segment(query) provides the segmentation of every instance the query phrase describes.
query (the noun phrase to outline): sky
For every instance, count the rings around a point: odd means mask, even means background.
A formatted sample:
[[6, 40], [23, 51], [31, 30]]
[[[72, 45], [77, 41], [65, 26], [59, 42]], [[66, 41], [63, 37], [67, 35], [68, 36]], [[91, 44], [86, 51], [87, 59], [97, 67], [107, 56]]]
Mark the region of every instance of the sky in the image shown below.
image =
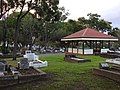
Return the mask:
[[68, 19], [71, 19], [76, 20], [80, 17], [84, 17], [87, 18], [87, 14], [90, 13], [94, 14], [97, 13], [99, 15], [101, 15], [101, 19], [103, 19], [107, 21], [112, 22], [112, 26], [115, 27], [119, 27], [120, 29], [120, 0], [60, 0], [60, 6], [64, 6], [67, 12], [67, 9], [70, 14], [68, 17]]

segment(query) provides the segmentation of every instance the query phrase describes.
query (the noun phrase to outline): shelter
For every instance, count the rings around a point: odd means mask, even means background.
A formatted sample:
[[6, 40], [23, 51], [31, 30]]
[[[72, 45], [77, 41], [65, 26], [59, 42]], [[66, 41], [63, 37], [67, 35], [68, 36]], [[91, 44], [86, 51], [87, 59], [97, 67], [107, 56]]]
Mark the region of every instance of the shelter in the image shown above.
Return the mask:
[[118, 41], [118, 38], [105, 34], [104, 34], [93, 29], [88, 28], [84, 28], [86, 29], [81, 30], [70, 35], [66, 36], [61, 39], [62, 42], [63, 40], [66, 44], [67, 53], [82, 54], [93, 54], [97, 52], [102, 53], [106, 52], [110, 49], [113, 44], [113, 43]]

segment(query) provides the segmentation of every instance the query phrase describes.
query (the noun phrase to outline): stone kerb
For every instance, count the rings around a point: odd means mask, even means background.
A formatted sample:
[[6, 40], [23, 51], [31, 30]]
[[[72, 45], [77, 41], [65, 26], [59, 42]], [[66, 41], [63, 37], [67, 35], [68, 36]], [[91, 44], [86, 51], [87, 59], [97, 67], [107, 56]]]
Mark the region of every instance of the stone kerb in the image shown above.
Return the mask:
[[115, 81], [120, 82], [120, 73], [107, 70], [101, 69], [95, 68], [97, 69], [93, 69], [93, 74], [105, 77], [111, 79]]
[[0, 77], [0, 88], [5, 87], [11, 86], [17, 84], [25, 83], [29, 82], [40, 79], [44, 78], [46, 75], [46, 73], [40, 70], [35, 69], [40, 73], [35, 74], [21, 75], [8, 75]]

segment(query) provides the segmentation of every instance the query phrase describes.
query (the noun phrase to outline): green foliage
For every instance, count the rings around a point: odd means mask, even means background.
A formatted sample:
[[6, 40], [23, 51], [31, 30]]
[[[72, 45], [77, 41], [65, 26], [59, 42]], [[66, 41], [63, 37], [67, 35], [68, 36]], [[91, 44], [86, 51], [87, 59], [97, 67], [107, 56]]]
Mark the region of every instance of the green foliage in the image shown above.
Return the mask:
[[13, 59], [11, 58], [5, 58], [4, 60], [8, 61], [7, 62], [7, 64], [14, 66], [12, 67], [17, 67], [17, 64], [19, 60], [19, 59], [18, 57], [16, 61], [11, 60]]
[[35, 11], [37, 12], [35, 12], [39, 17], [38, 16], [39, 20], [40, 20], [44, 22], [54, 22], [64, 20], [63, 17], [65, 18], [65, 16], [69, 13], [66, 13], [63, 15], [64, 8], [63, 7], [59, 8], [58, 6], [59, 2], [59, 0], [42, 0], [38, 2], [36, 8], [35, 6]]
[[[36, 36], [37, 38], [39, 31], [40, 28], [39, 27], [41, 26], [39, 21], [35, 18], [33, 16], [31, 13], [28, 13], [21, 21], [20, 29], [19, 32], [18, 37], [19, 35], [18, 42], [20, 43], [24, 46], [25, 45], [31, 44], [30, 43], [32, 36]], [[13, 36], [15, 31], [15, 26], [17, 17], [19, 14], [19, 12], [15, 12], [13, 13], [6, 19], [7, 29], [7, 36], [9, 43], [13, 42], [14, 38]], [[25, 13], [24, 11], [23, 13]], [[27, 39], [24, 39], [25, 38]]]
[[9, 11], [15, 7], [15, 4], [16, 0], [1, 0], [0, 3], [0, 19]]
[[116, 28], [112, 28], [114, 29], [110, 32], [109, 33], [109, 34], [114, 36], [118, 38], [119, 48], [120, 46], [120, 28], [114, 27]]
[[[112, 35], [119, 37], [120, 35], [116, 35], [116, 30], [114, 30], [115, 28], [112, 29], [111, 22], [101, 19], [101, 16], [97, 14], [94, 14], [90, 13], [86, 16], [88, 16], [88, 19], [84, 18], [86, 17], [81, 17], [77, 19], [79, 20], [73, 20], [71, 19], [65, 22], [63, 22], [67, 17], [69, 14], [70, 13], [66, 12], [64, 7], [59, 7], [59, 0], [34, 0], [31, 2], [32, 0], [0, 0], [3, 1], [3, 6], [1, 7], [9, 7], [9, 10], [6, 9], [2, 9], [6, 11], [6, 13], [11, 9], [15, 8], [14, 9], [13, 11], [16, 11], [20, 6], [21, 12], [14, 13], [10, 15], [6, 21], [7, 23], [7, 40], [10, 44], [11, 43], [16, 39], [17, 44], [18, 43], [22, 43], [23, 46], [29, 44], [31, 44], [32, 40], [32, 36], [35, 36], [35, 42], [33, 43], [43, 46], [63, 46], [63, 44], [61, 45], [60, 39], [67, 35], [68, 35], [83, 29], [87, 27], [89, 27], [102, 32], [107, 32]], [[2, 34], [3, 29], [4, 28], [0, 27], [0, 41], [4, 40], [3, 39], [3, 35]], [[23, 8], [26, 4], [27, 7], [27, 11], [24, 11]], [[30, 10], [34, 10], [34, 14], [30, 14], [29, 12]], [[20, 25], [16, 25], [17, 24], [16, 22], [18, 16], [18, 24]], [[20, 28], [19, 30], [15, 30], [15, 26], [16, 26], [16, 28]], [[3, 14], [4, 16], [4, 14], [2, 11], [1, 18]], [[18, 33], [15, 36], [15, 31]], [[0, 22], [1, 27], [2, 26], [2, 22]], [[19, 38], [16, 37], [18, 36]], [[22, 19], [24, 20], [21, 20]], [[22, 23], [19, 23], [20, 22]]]
[[79, 23], [85, 26], [99, 31], [104, 32], [110, 32], [112, 30], [112, 26], [110, 25], [113, 23], [103, 20], [105, 19], [100, 19], [101, 16], [97, 14], [94, 14], [90, 13], [86, 15], [90, 18], [86, 19], [83, 17], [79, 18], [78, 21]]
[[[61, 26], [62, 24], [59, 23], [63, 21], [68, 17], [66, 16], [70, 13], [66, 12], [65, 13], [65, 9], [64, 7], [60, 7], [58, 6], [59, 4], [59, 0], [42, 0], [38, 2], [36, 7], [35, 8], [35, 14], [42, 24], [42, 27], [40, 32], [39, 33], [39, 37], [37, 38], [37, 42], [38, 40], [40, 44], [42, 44], [41, 46], [49, 47], [53, 43], [60, 41], [60, 39], [63, 34], [61, 35]], [[57, 36], [60, 35], [60, 37]], [[53, 44], [52, 46], [54, 46]]]
[[91, 13], [87, 14], [88, 18], [87, 20], [85, 17], [81, 17], [77, 19], [79, 20], [75, 20], [69, 19], [64, 26], [64, 28], [63, 28], [67, 33], [66, 34], [68, 35], [78, 31], [84, 29], [88, 27], [96, 30], [102, 32], [108, 32], [108, 33], [112, 32], [112, 29], [111, 22], [105, 21], [104, 19], [100, 19], [101, 16], [97, 14], [94, 14]]
[[[33, 0], [15, 0], [14, 3], [14, 7], [15, 7], [12, 14], [8, 16], [7, 21], [8, 36], [7, 37], [9, 38], [9, 42], [13, 42], [14, 40], [14, 43], [22, 43], [23, 45], [30, 44], [31, 42], [31, 37], [34, 36], [35, 36], [36, 40], [39, 41], [38, 44], [41, 41], [45, 42], [45, 39], [49, 39], [46, 42], [52, 43], [48, 41], [54, 39], [52, 36], [56, 35], [56, 29], [58, 32], [58, 25], [56, 23], [59, 21], [63, 21], [68, 17], [65, 17], [69, 14], [65, 12], [65, 8], [64, 7], [60, 7], [58, 6], [59, 2], [59, 0], [36, 0], [32, 2], [31, 1]], [[35, 13], [34, 14], [30, 14], [29, 12], [30, 10], [34, 10]], [[24, 12], [23, 8], [24, 6], [28, 6]], [[19, 7], [20, 11], [21, 12], [15, 12]], [[9, 2], [5, 2], [8, 4], [12, 3], [11, 2], [7, 0]], [[23, 38], [26, 37], [26, 40]], [[17, 37], [19, 36], [20, 38]], [[56, 24], [53, 24], [54, 23]], [[16, 47], [16, 44], [15, 45]]]
[[[19, 42], [24, 46], [29, 44], [30, 45], [34, 43], [33, 41], [32, 43], [32, 37], [35, 36], [33, 37], [37, 38], [39, 31], [39, 29], [37, 29], [41, 26], [40, 25], [39, 21], [35, 18], [34, 19], [33, 14], [29, 13], [23, 18], [23, 20], [21, 22], [21, 27], [19, 33], [20, 38], [18, 39], [18, 43]], [[24, 39], [25, 38], [27, 39]]]
[[3, 54], [8, 54], [10, 51], [8, 47], [5, 47], [3, 46], [2, 45], [1, 50]]

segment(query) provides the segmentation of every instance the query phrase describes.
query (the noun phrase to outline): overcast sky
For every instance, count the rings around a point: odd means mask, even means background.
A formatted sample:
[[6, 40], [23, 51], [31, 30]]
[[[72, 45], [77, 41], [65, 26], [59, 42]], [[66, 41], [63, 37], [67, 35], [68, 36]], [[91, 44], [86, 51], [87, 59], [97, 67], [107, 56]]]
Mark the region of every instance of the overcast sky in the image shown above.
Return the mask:
[[96, 13], [102, 16], [101, 17], [101, 18], [107, 20], [105, 21], [109, 21], [113, 23], [111, 24], [115, 27], [119, 27], [120, 29], [120, 0], [60, 0], [60, 6], [64, 6], [67, 11], [68, 9], [70, 14], [68, 18], [69, 19], [74, 19], [76, 20], [80, 17], [87, 17], [88, 12], [89, 13], [94, 13], [92, 14]]

